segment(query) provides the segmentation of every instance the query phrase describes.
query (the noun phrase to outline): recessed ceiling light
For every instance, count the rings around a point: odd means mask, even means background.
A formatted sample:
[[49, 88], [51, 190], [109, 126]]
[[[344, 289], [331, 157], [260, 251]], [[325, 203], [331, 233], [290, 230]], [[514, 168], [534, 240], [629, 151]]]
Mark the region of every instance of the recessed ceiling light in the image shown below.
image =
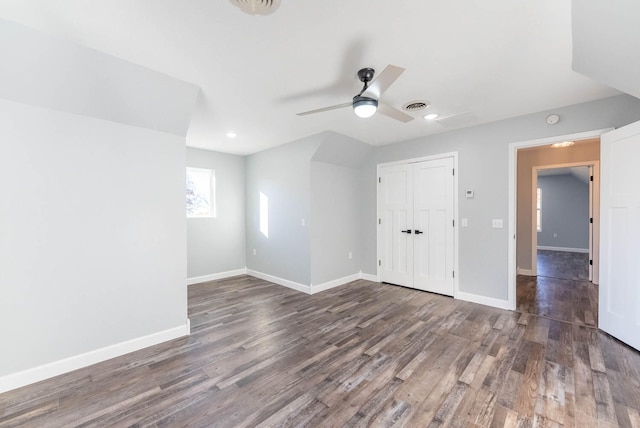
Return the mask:
[[225, 134], [227, 138], [228, 138], [232, 139], [237, 137], [237, 134], [234, 132], [230, 131]]
[[431, 113], [424, 116], [424, 119], [429, 120], [433, 120], [437, 118], [438, 116], [439, 115], [435, 113]]
[[575, 142], [573, 141], [562, 141], [564, 142], [560, 142], [552, 144], [551, 147], [556, 148], [570, 147], [571, 146], [575, 144]]

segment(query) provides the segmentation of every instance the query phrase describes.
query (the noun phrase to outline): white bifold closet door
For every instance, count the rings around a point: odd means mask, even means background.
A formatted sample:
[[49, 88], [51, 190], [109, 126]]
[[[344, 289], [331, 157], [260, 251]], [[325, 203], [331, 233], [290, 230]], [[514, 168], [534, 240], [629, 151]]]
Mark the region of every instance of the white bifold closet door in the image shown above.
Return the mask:
[[454, 291], [454, 194], [453, 157], [381, 167], [379, 182], [379, 224], [381, 241], [379, 259], [381, 281], [452, 296]]

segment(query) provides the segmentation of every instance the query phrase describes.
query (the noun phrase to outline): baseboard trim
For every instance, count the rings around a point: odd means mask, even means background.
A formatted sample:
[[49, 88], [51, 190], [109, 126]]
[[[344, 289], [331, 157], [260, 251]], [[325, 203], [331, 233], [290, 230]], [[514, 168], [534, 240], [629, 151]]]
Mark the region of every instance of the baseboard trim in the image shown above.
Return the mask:
[[589, 253], [589, 249], [579, 248], [561, 247], [545, 246], [537, 246], [538, 251], [539, 250], [547, 250], [551, 251], [568, 252], [580, 253], [584, 253], [588, 254]]
[[0, 393], [2, 393], [41, 381], [94, 364], [181, 337], [190, 335], [190, 322], [188, 318], [184, 325], [126, 341], [53, 362], [12, 374], [0, 377]]
[[527, 269], [517, 267], [517, 275], [534, 276], [536, 276], [533, 271], [532, 269]]
[[380, 282], [377, 275], [368, 274], [361, 272], [360, 273], [360, 279], [361, 279], [374, 282]]
[[317, 285], [312, 285], [310, 288], [310, 294], [313, 294], [343, 285], [356, 280], [361, 279], [361, 273], [357, 273], [352, 275], [351, 275], [324, 283]]
[[311, 294], [311, 288], [309, 285], [305, 285], [264, 273], [257, 271], [247, 269], [246, 273], [249, 275], [280, 285], [308, 294]]
[[508, 300], [504, 300], [463, 292], [458, 292], [455, 298], [461, 300], [493, 307], [501, 309], [512, 310], [516, 309], [509, 302]]
[[245, 268], [240, 269], [201, 276], [189, 278], [187, 278], [187, 285], [191, 285], [201, 283], [232, 277], [240, 275], [247, 274], [247, 269]]

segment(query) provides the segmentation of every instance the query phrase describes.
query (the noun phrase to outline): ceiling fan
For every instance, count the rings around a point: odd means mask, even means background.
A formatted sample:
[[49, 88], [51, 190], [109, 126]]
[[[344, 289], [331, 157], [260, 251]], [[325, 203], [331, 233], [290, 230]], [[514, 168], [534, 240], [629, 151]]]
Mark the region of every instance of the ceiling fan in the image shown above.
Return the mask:
[[375, 69], [371, 68], [364, 68], [359, 70], [357, 75], [360, 81], [363, 82], [363, 88], [358, 94], [354, 96], [352, 101], [336, 105], [303, 112], [296, 114], [302, 116], [337, 109], [348, 107], [353, 107], [354, 112], [358, 117], [367, 118], [372, 116], [377, 112], [397, 120], [405, 123], [414, 119], [413, 117], [379, 100], [381, 95], [406, 69], [392, 65], [388, 65], [374, 80]]

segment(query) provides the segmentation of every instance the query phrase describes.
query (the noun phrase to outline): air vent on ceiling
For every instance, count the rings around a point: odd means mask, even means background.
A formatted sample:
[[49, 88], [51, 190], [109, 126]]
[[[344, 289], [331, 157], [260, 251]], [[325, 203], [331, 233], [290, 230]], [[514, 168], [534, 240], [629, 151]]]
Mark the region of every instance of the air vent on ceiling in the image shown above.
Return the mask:
[[412, 101], [408, 103], [407, 103], [402, 106], [403, 110], [410, 112], [413, 112], [423, 110], [430, 106], [428, 101]]
[[253, 15], [266, 15], [274, 12], [280, 5], [280, 0], [230, 0], [230, 2], [239, 8], [244, 12]]

